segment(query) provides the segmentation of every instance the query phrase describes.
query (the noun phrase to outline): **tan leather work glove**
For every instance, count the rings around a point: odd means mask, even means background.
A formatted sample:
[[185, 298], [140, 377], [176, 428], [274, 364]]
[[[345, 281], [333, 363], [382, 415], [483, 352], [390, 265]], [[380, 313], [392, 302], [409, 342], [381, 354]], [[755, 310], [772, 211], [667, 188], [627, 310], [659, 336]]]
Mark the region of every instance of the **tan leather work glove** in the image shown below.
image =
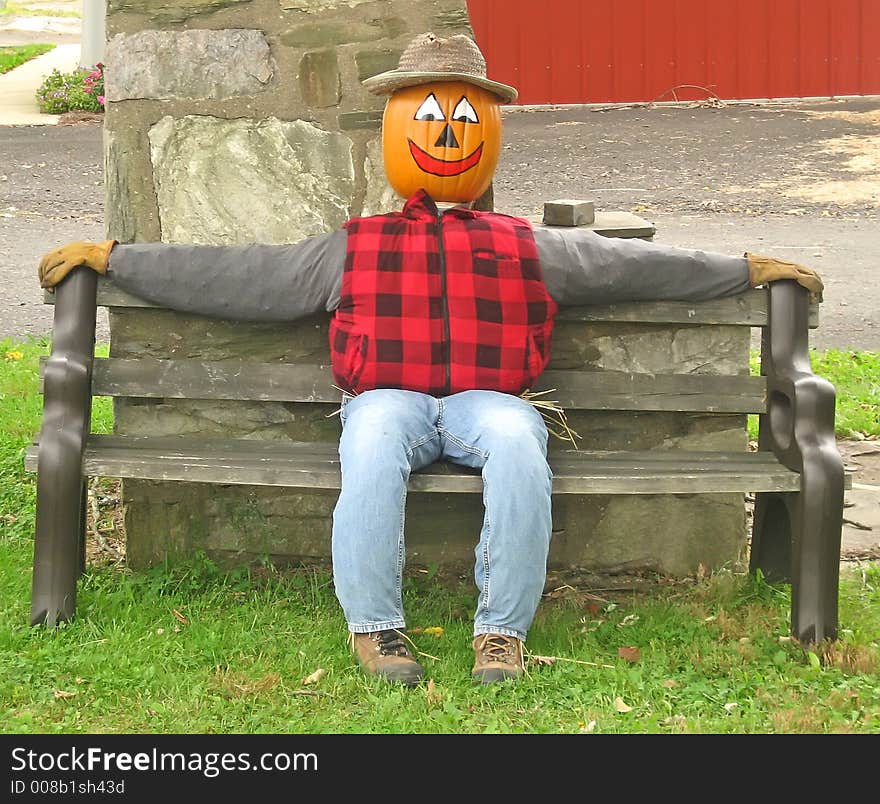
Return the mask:
[[824, 285], [818, 273], [812, 269], [789, 261], [745, 252], [748, 264], [750, 283], [753, 288], [780, 279], [793, 279], [810, 291], [810, 297], [812, 302], [821, 302]]
[[38, 272], [41, 287], [52, 290], [70, 271], [79, 266], [87, 266], [102, 275], [106, 275], [111, 250], [117, 244], [117, 240], [109, 240], [99, 243], [80, 241], [68, 243], [44, 255], [39, 264]]

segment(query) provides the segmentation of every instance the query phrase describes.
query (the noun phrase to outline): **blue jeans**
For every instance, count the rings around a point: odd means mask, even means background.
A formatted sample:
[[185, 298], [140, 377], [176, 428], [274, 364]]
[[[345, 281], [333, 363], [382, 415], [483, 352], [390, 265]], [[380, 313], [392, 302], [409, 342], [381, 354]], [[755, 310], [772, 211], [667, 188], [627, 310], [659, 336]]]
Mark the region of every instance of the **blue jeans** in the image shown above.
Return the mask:
[[482, 470], [485, 516], [475, 551], [475, 583], [479, 591], [473, 634], [497, 633], [524, 639], [539, 604], [544, 585], [551, 532], [551, 472], [547, 462], [547, 430], [540, 412], [519, 397], [492, 391], [472, 390], [440, 398], [406, 390], [379, 389], [344, 398], [341, 416], [343, 427], [339, 449], [342, 472], [341, 492], [333, 514], [332, 554], [335, 589], [350, 631], [358, 633], [405, 628], [402, 598], [402, 578], [405, 562], [404, 521], [409, 473], [442, 459]]

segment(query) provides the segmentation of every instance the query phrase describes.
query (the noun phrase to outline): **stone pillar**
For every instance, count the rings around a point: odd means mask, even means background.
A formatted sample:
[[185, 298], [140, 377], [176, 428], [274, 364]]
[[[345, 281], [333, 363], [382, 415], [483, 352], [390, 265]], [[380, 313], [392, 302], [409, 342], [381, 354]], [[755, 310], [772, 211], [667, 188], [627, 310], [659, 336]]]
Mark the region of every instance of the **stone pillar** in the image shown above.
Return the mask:
[[[400, 201], [385, 180], [381, 154], [380, 122], [384, 101], [362, 89], [361, 79], [396, 66], [401, 52], [414, 35], [429, 30], [443, 36], [471, 32], [465, 0], [107, 0], [106, 97], [105, 131], [107, 236], [121, 241], [213, 244], [286, 243], [339, 227], [349, 216], [399, 209]], [[124, 484], [129, 560], [134, 568], [198, 546], [216, 552], [270, 555], [328, 553], [332, 495], [131, 481]], [[141, 310], [117, 310], [110, 314], [111, 354], [192, 357], [302, 360], [326, 346], [326, 335], [307, 322], [289, 327], [222, 324], [192, 317]], [[295, 405], [252, 405], [143, 400], [116, 404], [115, 426], [118, 433], [163, 434], [200, 432], [262, 438], [338, 438], [338, 419], [306, 414]]]

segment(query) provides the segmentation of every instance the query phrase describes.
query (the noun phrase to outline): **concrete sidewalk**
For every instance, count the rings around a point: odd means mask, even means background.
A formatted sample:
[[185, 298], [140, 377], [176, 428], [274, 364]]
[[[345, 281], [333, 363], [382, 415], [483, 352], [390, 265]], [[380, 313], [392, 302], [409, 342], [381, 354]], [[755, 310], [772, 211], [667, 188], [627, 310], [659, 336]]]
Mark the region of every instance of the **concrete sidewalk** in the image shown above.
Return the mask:
[[64, 73], [72, 72], [77, 69], [80, 55], [80, 44], [59, 44], [49, 52], [31, 60], [0, 76], [0, 125], [8, 126], [31, 125], [49, 125], [56, 124], [60, 116], [44, 114], [39, 111], [35, 93], [55, 68]]

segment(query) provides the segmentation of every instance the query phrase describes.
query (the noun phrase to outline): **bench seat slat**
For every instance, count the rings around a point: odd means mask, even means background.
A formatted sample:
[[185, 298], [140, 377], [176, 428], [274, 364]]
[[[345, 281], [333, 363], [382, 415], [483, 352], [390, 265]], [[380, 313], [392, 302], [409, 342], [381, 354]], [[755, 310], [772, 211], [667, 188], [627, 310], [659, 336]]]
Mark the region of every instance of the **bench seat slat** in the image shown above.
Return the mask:
[[[340, 393], [333, 385], [329, 366], [317, 364], [255, 363], [244, 361], [205, 362], [194, 360], [180, 360], [97, 358], [94, 366], [92, 386], [94, 395], [121, 397], [207, 399], [339, 403]], [[542, 398], [555, 401], [567, 410], [679, 411], [731, 413], [760, 413], [766, 410], [766, 381], [764, 377], [744, 375], [726, 376], [703, 374], [638, 374], [610, 371], [548, 371], [544, 372], [535, 390], [553, 389]]]
[[[84, 457], [84, 474], [110, 477], [292, 487], [307, 489], [339, 489], [340, 479], [336, 444], [228, 439], [199, 440], [169, 437], [135, 437], [94, 435], [89, 438]], [[685, 494], [709, 492], [799, 491], [799, 475], [783, 467], [768, 454], [741, 452], [724, 453], [669, 450], [614, 452], [593, 452], [569, 450], [551, 455], [555, 493], [636, 494]], [[435, 464], [411, 476], [410, 491], [456, 492], [479, 493], [483, 487], [478, 471], [448, 464]], [[27, 451], [26, 466], [31, 472], [37, 469], [38, 451], [36, 444]]]

